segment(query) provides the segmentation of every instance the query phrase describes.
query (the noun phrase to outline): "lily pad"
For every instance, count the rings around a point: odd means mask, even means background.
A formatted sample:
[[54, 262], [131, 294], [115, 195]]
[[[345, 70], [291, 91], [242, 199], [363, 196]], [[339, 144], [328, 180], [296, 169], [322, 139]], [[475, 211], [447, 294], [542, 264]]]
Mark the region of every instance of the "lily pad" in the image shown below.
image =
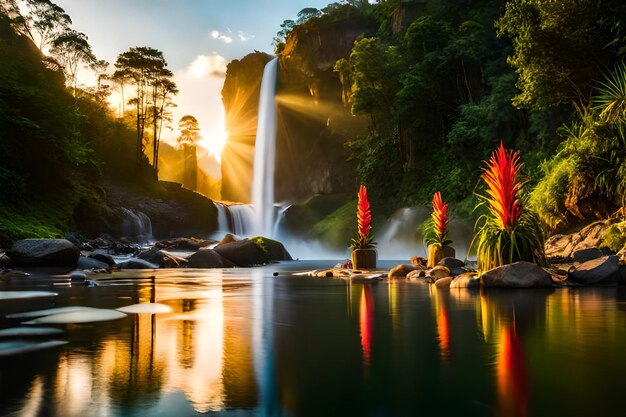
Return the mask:
[[54, 308], [42, 310], [38, 310], [11, 314], [7, 315], [7, 318], [33, 318], [52, 315], [57, 314], [77, 312], [89, 312], [96, 309], [91, 307], [79, 306], [71, 306], [65, 307]]
[[49, 327], [17, 327], [15, 328], [8, 328], [0, 330], [0, 337], [21, 337], [38, 336], [42, 336], [57, 335], [65, 332], [61, 329]]
[[41, 291], [0, 291], [0, 301], [7, 300], [14, 300], [29, 299], [40, 298], [55, 297], [59, 294], [53, 292]]
[[117, 320], [127, 316], [126, 314], [119, 311], [106, 309], [93, 309], [86, 311], [77, 311], [50, 315], [26, 322], [23, 324], [76, 324], [97, 322]]
[[26, 353], [41, 350], [48, 349], [60, 346], [69, 343], [66, 341], [57, 341], [55, 340], [42, 342], [28, 341], [24, 341], [20, 340], [18, 341], [4, 342], [0, 342], [0, 356], [8, 356]]
[[142, 314], [149, 314], [168, 313], [172, 313], [172, 308], [167, 305], [159, 303], [142, 303], [138, 304], [130, 305], [118, 308], [117, 310], [125, 313]]

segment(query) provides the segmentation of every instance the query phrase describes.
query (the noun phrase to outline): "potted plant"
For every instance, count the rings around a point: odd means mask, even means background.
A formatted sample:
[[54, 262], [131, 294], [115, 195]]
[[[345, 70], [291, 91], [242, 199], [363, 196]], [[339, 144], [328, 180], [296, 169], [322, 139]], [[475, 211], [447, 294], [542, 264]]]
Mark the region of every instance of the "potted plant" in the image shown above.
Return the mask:
[[432, 268], [445, 256], [454, 257], [455, 253], [454, 249], [449, 244], [453, 242], [447, 239], [447, 233], [448, 219], [447, 214], [448, 204], [444, 204], [440, 192], [436, 192], [433, 197], [432, 203], [433, 207], [431, 218], [426, 228], [425, 239], [428, 246], [428, 256], [427, 267]]
[[358, 193], [357, 216], [357, 237], [352, 239], [350, 245], [352, 249], [352, 263], [353, 269], [372, 269], [376, 268], [377, 253], [375, 249], [376, 244], [370, 235], [371, 231], [371, 216], [370, 205], [367, 194], [367, 190], [365, 186], [361, 185]]

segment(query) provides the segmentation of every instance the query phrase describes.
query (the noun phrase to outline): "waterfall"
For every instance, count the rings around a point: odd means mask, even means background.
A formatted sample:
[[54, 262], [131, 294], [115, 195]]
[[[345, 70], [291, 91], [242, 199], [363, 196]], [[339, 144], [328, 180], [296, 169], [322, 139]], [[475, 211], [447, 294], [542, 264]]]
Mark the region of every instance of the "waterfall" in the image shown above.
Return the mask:
[[417, 230], [420, 224], [427, 219], [430, 214], [428, 208], [424, 206], [416, 206], [418, 207], [403, 208], [394, 213], [385, 226], [381, 229], [381, 233], [375, 235], [375, 239], [378, 243], [378, 255], [379, 259], [402, 259], [409, 260], [413, 255], [426, 256], [426, 251], [422, 241], [422, 237]]
[[228, 215], [228, 209], [225, 205], [218, 203], [214, 203], [217, 210], [217, 232], [226, 232], [230, 231]]
[[276, 127], [276, 107], [275, 98], [278, 64], [278, 58], [273, 58], [265, 67], [261, 84], [257, 130], [255, 145], [252, 197], [256, 220], [254, 233], [272, 238], [274, 210], [274, 179], [275, 157]]
[[254, 232], [255, 226], [254, 222], [255, 216], [255, 210], [250, 204], [234, 204], [227, 207], [231, 216], [232, 224], [230, 231], [236, 235], [243, 237], [250, 237]]
[[121, 206], [120, 211], [121, 222], [117, 225], [115, 227], [114, 233], [119, 237], [125, 237], [136, 241], [140, 243], [145, 243], [153, 239], [152, 230], [152, 226], [150, 218], [144, 213], [140, 211], [132, 210], [122, 207]]

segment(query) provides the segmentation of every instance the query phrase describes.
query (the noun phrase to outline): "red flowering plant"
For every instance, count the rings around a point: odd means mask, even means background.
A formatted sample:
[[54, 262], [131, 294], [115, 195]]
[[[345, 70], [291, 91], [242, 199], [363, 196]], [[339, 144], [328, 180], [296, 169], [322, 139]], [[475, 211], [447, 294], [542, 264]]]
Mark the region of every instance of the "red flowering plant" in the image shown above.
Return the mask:
[[447, 214], [448, 204], [444, 203], [440, 192], [436, 192], [433, 197], [432, 203], [433, 207], [433, 211], [430, 218], [426, 224], [424, 231], [424, 235], [427, 245], [435, 244], [441, 246], [449, 245], [452, 241], [447, 239], [448, 216]]
[[360, 249], [366, 249], [375, 247], [376, 243], [370, 234], [372, 229], [371, 222], [372, 218], [371, 214], [370, 205], [367, 194], [367, 190], [365, 186], [361, 185], [358, 193], [357, 216], [357, 236], [358, 237], [351, 239], [350, 245], [353, 250]]
[[526, 207], [526, 198], [523, 192], [524, 183], [520, 173], [523, 164], [519, 161], [520, 151], [507, 150], [501, 142], [500, 146], [494, 151], [483, 169], [482, 178], [486, 186], [486, 193], [477, 195], [481, 201], [478, 206], [486, 206], [487, 212], [480, 217], [476, 224], [477, 232], [472, 241], [471, 246], [476, 248], [479, 271], [485, 271], [506, 264], [519, 261], [544, 262], [544, 254], [543, 250], [544, 240], [541, 226], [535, 213]]

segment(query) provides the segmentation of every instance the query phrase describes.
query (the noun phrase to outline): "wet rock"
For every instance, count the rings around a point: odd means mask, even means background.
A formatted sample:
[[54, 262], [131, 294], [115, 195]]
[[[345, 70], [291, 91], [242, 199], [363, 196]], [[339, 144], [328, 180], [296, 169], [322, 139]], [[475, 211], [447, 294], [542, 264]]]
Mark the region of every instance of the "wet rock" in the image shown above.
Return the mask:
[[136, 243], [130, 242], [126, 242], [117, 239], [110, 235], [106, 234], [100, 234], [97, 238], [92, 240], [88, 242], [90, 246], [96, 249], [105, 249], [113, 253], [118, 254], [129, 254], [137, 252], [141, 247]]
[[574, 270], [569, 272], [569, 280], [581, 284], [586, 285], [610, 283], [617, 283], [619, 266], [617, 255], [611, 255], [591, 260], [578, 265]]
[[456, 277], [451, 281], [450, 288], [480, 288], [480, 280], [477, 273], [473, 272], [467, 272]]
[[142, 259], [149, 262], [153, 264], [159, 265], [160, 268], [177, 268], [183, 264], [187, 262], [187, 259], [182, 258], [159, 248], [153, 247], [138, 254], [136, 258]]
[[270, 261], [292, 260], [291, 256], [280, 242], [262, 237], [251, 238], [224, 244], [217, 245], [214, 250], [223, 257], [234, 263], [235, 265], [244, 267], [269, 263]]
[[16, 242], [10, 250], [9, 255], [14, 265], [23, 266], [54, 266], [75, 267], [80, 256], [80, 250], [72, 243], [65, 239], [24, 239]]
[[185, 267], [192, 268], [223, 268], [232, 267], [236, 265], [223, 257], [213, 249], [204, 248], [199, 250], [188, 258], [188, 262]]
[[422, 257], [414, 256], [411, 259], [411, 264], [414, 266], [426, 266], [427, 262], [427, 259]]
[[451, 275], [450, 269], [445, 266], [439, 265], [437, 265], [428, 272], [428, 275], [434, 278], [435, 281], [442, 278], [450, 277]]
[[547, 258], [552, 262], [571, 262], [573, 259], [573, 253], [579, 250], [599, 247], [607, 229], [612, 223], [611, 221], [598, 221], [590, 224], [577, 232], [565, 235], [561, 234], [554, 235], [547, 240], [545, 246], [545, 253]]
[[483, 287], [525, 288], [538, 288], [553, 287], [552, 281], [550, 275], [544, 269], [533, 263], [522, 261], [511, 264], [501, 266], [485, 272], [481, 277], [481, 283]]
[[621, 285], [626, 285], [626, 265], [622, 265], [624, 266], [620, 266], [618, 273], [618, 284]]
[[110, 267], [112, 267], [116, 265], [116, 263], [112, 256], [108, 254], [106, 250], [101, 249], [97, 249], [90, 254], [89, 257], [99, 261], [105, 263]]
[[9, 267], [11, 265], [11, 261], [9, 256], [3, 251], [5, 250], [0, 250], [0, 269]]
[[453, 279], [452, 277], [443, 277], [445, 278], [441, 278], [435, 281], [434, 285], [438, 288], [449, 288]]
[[427, 268], [424, 266], [422, 267], [409, 272], [406, 276], [406, 278], [411, 279], [423, 278], [427, 276]]
[[228, 233], [223, 238], [217, 245], [218, 246], [224, 245], [235, 242], [241, 241], [242, 239], [232, 234]]
[[89, 257], [85, 257], [81, 256], [78, 261], [76, 268], [83, 270], [102, 269], [106, 269], [110, 268], [110, 265], [99, 260]]
[[159, 265], [151, 263], [145, 260], [136, 258], [131, 258], [127, 260], [116, 265], [120, 269], [158, 269]]
[[594, 247], [594, 248], [581, 249], [574, 252], [573, 257], [576, 262], [582, 263], [591, 260], [599, 258], [603, 256], [603, 254], [599, 249]]
[[441, 259], [438, 263], [438, 265], [441, 265], [446, 267], [450, 269], [451, 270], [454, 268], [461, 268], [466, 266], [464, 261], [451, 257], [446, 257]]
[[83, 282], [85, 281], [87, 277], [85, 273], [81, 271], [72, 271], [70, 274], [70, 278], [72, 281], [79, 282]]
[[157, 242], [155, 245], [157, 248], [175, 250], [192, 251], [196, 251], [204, 247], [219, 243], [217, 241], [209, 239], [187, 238], [179, 238], [173, 239]]
[[388, 274], [388, 278], [397, 277], [405, 277], [412, 271], [419, 270], [423, 270], [427, 268], [421, 266], [405, 264], [399, 264], [390, 270]]

